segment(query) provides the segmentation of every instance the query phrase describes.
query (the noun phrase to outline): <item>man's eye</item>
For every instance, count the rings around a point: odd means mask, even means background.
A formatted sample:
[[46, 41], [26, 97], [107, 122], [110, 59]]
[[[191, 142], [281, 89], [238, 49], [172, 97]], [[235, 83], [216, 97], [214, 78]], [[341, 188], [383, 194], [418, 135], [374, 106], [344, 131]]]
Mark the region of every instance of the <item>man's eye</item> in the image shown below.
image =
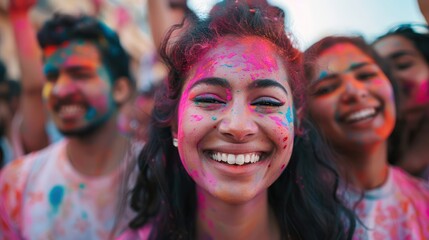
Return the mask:
[[47, 81], [51, 82], [55, 82], [58, 78], [58, 74], [52, 73], [48, 73], [47, 75], [46, 73], [46, 77], [45, 75]]
[[257, 106], [274, 107], [279, 107], [284, 105], [284, 103], [275, 99], [266, 97], [258, 99], [250, 104], [253, 106]]
[[77, 72], [72, 74], [73, 78], [80, 79], [87, 79], [92, 77], [93, 75], [92, 73], [82, 72]]

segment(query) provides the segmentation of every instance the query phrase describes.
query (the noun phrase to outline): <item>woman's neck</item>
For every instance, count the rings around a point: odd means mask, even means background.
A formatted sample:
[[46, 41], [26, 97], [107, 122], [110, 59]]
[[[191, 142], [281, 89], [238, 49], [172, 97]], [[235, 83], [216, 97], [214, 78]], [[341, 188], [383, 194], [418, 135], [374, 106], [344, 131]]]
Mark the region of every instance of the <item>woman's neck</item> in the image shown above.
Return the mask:
[[197, 239], [203, 240], [210, 239], [258, 239], [280, 239], [280, 235], [278, 225], [274, 215], [270, 208], [268, 203], [267, 192], [263, 193], [246, 203], [234, 204], [227, 203], [214, 197], [203, 189], [197, 187], [198, 202], [197, 213]]
[[385, 142], [380, 144], [376, 144], [369, 148], [359, 149], [353, 152], [346, 152], [344, 151], [339, 153], [339, 162], [340, 170], [344, 178], [353, 186], [359, 189], [366, 190], [377, 188], [384, 184], [387, 179], [388, 173], [387, 148], [387, 143]]

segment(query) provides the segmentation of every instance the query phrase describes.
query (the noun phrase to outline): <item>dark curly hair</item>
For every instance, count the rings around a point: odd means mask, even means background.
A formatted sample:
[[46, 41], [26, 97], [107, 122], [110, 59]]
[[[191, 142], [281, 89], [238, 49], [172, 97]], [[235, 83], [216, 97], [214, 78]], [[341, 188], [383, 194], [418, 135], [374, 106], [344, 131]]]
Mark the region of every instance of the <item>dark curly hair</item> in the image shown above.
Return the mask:
[[[182, 165], [178, 151], [172, 144], [172, 131], [183, 84], [193, 64], [212, 48], [219, 40], [227, 36], [243, 37], [254, 36], [267, 40], [275, 45], [286, 66], [296, 109], [303, 108], [304, 87], [301, 52], [295, 48], [284, 30], [283, 13], [277, 8], [267, 5], [255, 3], [248, 4], [243, 1], [234, 1], [228, 0], [218, 3], [207, 18], [198, 20], [177, 39], [170, 39], [171, 33], [181, 26], [176, 26], [170, 31], [161, 48], [161, 54], [169, 69], [168, 79], [162, 91], [158, 92], [150, 126], [149, 139], [139, 157], [139, 175], [131, 194], [131, 207], [137, 212], [137, 216], [130, 222], [130, 227], [136, 229], [150, 223], [152, 227], [150, 239], [196, 239], [196, 186]], [[307, 121], [298, 116], [295, 128], [294, 148], [289, 164], [282, 174], [268, 189], [268, 201], [273, 210], [280, 227], [282, 239], [351, 239], [355, 226], [354, 214], [337, 199], [338, 175], [330, 160], [324, 144], [315, 128]]]
[[100, 51], [103, 62], [110, 74], [112, 82], [115, 82], [118, 78], [125, 77], [134, 85], [134, 81], [129, 68], [129, 56], [122, 46], [117, 34], [105, 24], [93, 17], [82, 15], [72, 15], [57, 13], [51, 19], [47, 21], [37, 33], [37, 37], [40, 47], [44, 49], [49, 46], [58, 46], [67, 41], [86, 40], [93, 42]]

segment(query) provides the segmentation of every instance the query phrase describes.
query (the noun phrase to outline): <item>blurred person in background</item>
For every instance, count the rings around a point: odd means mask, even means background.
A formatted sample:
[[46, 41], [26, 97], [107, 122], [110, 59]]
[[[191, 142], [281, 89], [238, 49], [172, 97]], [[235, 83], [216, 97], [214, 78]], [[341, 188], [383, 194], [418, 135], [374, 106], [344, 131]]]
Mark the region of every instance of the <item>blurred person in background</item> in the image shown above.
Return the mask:
[[119, 108], [133, 96], [134, 82], [129, 69], [129, 57], [121, 45], [117, 34], [100, 21], [85, 15], [75, 16], [56, 13], [53, 18], [46, 22], [38, 33], [37, 37], [43, 53], [44, 73], [47, 80], [43, 93], [45, 104], [56, 126], [65, 137], [58, 142], [13, 162], [5, 167], [0, 177], [0, 229], [3, 239], [23, 238], [28, 239], [107, 239], [114, 236], [129, 219], [127, 212], [118, 210], [118, 201], [126, 169], [131, 166], [140, 146], [122, 136], [118, 130], [117, 119]]
[[423, 24], [402, 24], [392, 29], [385, 34], [376, 39], [372, 45], [379, 54], [390, 63], [394, 77], [398, 80], [400, 88], [400, 103], [399, 120], [398, 124], [399, 132], [398, 146], [400, 158], [397, 164], [412, 174], [423, 178], [429, 180], [429, 83], [429, 29], [427, 25]]

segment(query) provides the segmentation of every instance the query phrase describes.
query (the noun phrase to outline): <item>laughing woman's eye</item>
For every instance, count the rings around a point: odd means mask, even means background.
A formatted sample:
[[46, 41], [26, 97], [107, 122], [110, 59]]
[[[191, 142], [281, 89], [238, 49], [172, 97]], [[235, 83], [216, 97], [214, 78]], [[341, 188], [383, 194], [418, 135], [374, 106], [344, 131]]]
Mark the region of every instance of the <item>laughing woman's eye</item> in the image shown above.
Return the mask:
[[358, 80], [367, 80], [372, 78], [376, 76], [377, 74], [377, 72], [361, 72], [363, 73], [358, 73], [357, 76], [356, 76]]
[[412, 65], [413, 67], [413, 63], [411, 62], [405, 62], [403, 63], [397, 63], [395, 66], [396, 69], [399, 70], [405, 70], [411, 67]]
[[316, 86], [312, 91], [312, 95], [315, 96], [320, 96], [328, 94], [332, 92], [337, 88], [338, 84], [322, 84], [324, 85]]
[[226, 102], [220, 98], [216, 96], [210, 95], [199, 95], [201, 96], [197, 96], [191, 100], [195, 103], [195, 105], [205, 109], [212, 110], [216, 109], [226, 104]]
[[222, 104], [226, 103], [221, 100], [217, 98], [208, 96], [198, 96], [194, 98], [193, 101], [198, 104], [199, 103], [216, 104]]
[[251, 103], [252, 106], [272, 107], [279, 107], [284, 105], [284, 103], [280, 101], [273, 98], [267, 97], [263, 97], [261, 98], [260, 98]]

